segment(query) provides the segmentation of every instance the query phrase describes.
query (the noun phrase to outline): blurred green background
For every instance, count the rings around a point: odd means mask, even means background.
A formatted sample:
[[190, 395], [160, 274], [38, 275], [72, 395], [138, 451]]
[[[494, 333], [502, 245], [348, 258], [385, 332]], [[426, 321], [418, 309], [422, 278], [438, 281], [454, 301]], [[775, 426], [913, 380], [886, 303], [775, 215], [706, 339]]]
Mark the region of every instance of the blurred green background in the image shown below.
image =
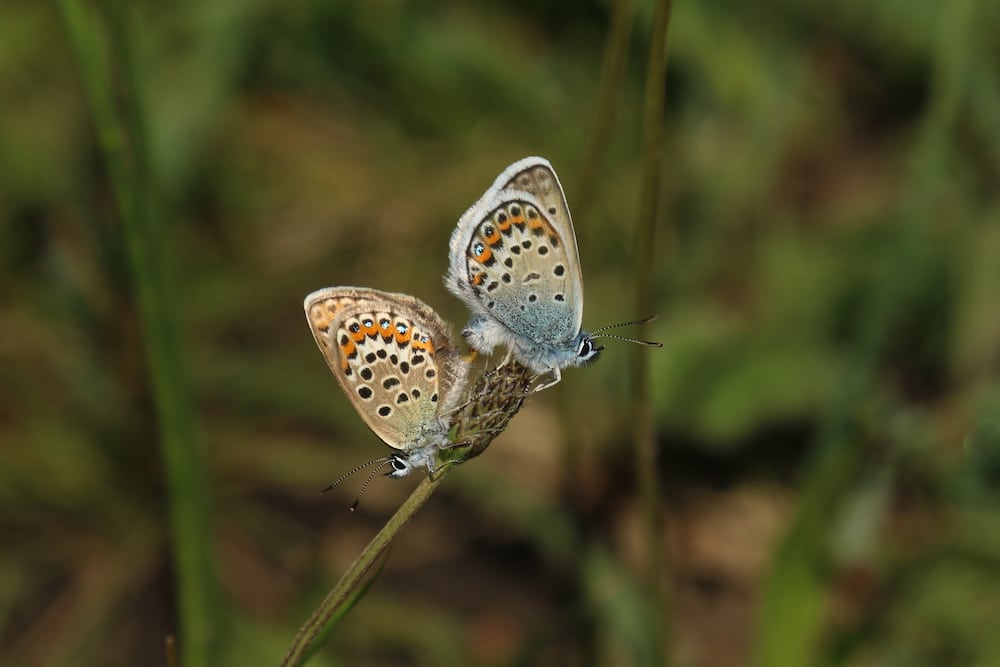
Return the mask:
[[[0, 5], [0, 659], [3, 665], [163, 665], [163, 637], [183, 626], [177, 536], [169, 521], [171, 502], [189, 502], [211, 536], [205, 588], [213, 664], [276, 664], [313, 608], [417, 481], [373, 483], [357, 512], [346, 511], [362, 480], [319, 494], [332, 479], [384, 450], [355, 415], [316, 350], [300, 308], [305, 293], [329, 285], [360, 285], [415, 294], [460, 328], [466, 313], [441, 285], [451, 227], [505, 165], [525, 155], [545, 155], [560, 173], [575, 219], [586, 284], [586, 327], [636, 318], [634, 245], [641, 167], [643, 90], [653, 2], [634, 2], [628, 58], [610, 140], [590, 186], [580, 184], [594, 128], [611, 1], [486, 2], [209, 0], [155, 3], [10, 1]], [[311, 664], [322, 665], [656, 665], [656, 637], [666, 635], [672, 664], [703, 667], [755, 665], [1000, 665], [1000, 146], [1000, 5], [986, 0], [675, 2], [669, 34], [663, 179], [651, 293], [660, 319], [645, 332], [666, 346], [650, 352], [665, 552], [661, 567], [670, 581], [665, 624], [655, 620], [642, 577], [648, 553], [633, 461], [631, 348], [612, 341], [594, 367], [564, 372], [562, 384], [532, 399], [486, 454], [455, 471], [399, 538], [380, 577]], [[179, 322], [176, 330], [143, 324], [142, 294], [117, 187], [138, 172], [157, 239], [151, 244]], [[148, 341], [159, 334], [180, 353], [172, 365], [196, 417], [178, 439], [205, 460], [203, 495], [197, 457], [178, 464], [191, 478], [166, 476]], [[98, 134], [85, 80], [110, 71], [111, 104], [127, 119], [123, 136]], [[126, 145], [125, 180], [115, 180], [98, 137]], [[76, 9], [95, 46], [88, 57], [70, 37]]]

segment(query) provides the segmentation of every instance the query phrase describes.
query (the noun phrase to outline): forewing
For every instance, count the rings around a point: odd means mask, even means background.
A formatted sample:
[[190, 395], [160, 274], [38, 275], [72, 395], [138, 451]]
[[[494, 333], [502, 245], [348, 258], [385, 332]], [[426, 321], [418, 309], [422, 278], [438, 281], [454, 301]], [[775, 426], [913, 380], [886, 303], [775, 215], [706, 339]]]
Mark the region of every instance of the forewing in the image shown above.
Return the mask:
[[305, 303], [307, 318], [315, 339], [335, 377], [366, 424], [388, 445], [405, 451], [428, 433], [442, 430], [440, 418], [458, 401], [464, 383], [466, 367], [450, 340], [446, 324], [429, 307], [413, 297], [360, 288], [329, 288], [310, 294]]
[[555, 172], [548, 160], [540, 157], [526, 157], [510, 165], [497, 177], [492, 185], [476, 203], [466, 211], [452, 235], [450, 255], [451, 270], [446, 285], [457, 295], [469, 301], [468, 293], [464, 284], [465, 259], [480, 220], [505, 193], [510, 191], [527, 192], [536, 198], [536, 204], [554, 229], [562, 245], [561, 261], [565, 269], [565, 281], [569, 284], [564, 290], [570, 302], [572, 326], [566, 327], [574, 334], [578, 332], [582, 323], [583, 299], [582, 272], [572, 220], [563, 189]]
[[515, 190], [529, 192], [539, 199], [546, 214], [564, 242], [567, 265], [567, 273], [576, 284], [573, 289], [578, 293], [577, 305], [578, 312], [574, 313], [578, 331], [582, 322], [583, 296], [582, 271], [572, 219], [562, 186], [553, 168], [548, 160], [535, 156], [522, 159], [509, 166], [498, 178], [494, 186], [504, 190]]
[[465, 279], [474, 297], [483, 309], [513, 332], [533, 343], [552, 344], [571, 340], [579, 332], [582, 309], [582, 293], [573, 277], [571, 258], [575, 249], [570, 247], [539, 199], [527, 192], [502, 189], [492, 202], [478, 204], [472, 210], [479, 217], [469, 224], [472, 230], [463, 252]]

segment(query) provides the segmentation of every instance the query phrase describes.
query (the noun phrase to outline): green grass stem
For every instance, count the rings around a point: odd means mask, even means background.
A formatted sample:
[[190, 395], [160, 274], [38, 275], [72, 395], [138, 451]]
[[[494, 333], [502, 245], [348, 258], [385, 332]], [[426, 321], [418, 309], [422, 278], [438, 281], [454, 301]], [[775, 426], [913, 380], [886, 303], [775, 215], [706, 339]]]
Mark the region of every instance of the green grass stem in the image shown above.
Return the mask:
[[126, 4], [118, 0], [100, 5], [108, 42], [103, 43], [97, 17], [89, 15], [83, 4], [75, 0], [58, 0], [58, 5], [91, 113], [117, 208], [133, 281], [133, 289], [141, 326], [164, 463], [174, 575], [178, 601], [178, 639], [180, 663], [187, 667], [206, 667], [212, 663], [221, 620], [218, 586], [213, 567], [207, 473], [199, 442], [194, 398], [182, 344], [178, 309], [173, 296], [181, 292], [170, 271], [171, 247], [156, 215], [147, 141]]
[[356, 601], [363, 588], [363, 580], [402, 529], [423, 505], [454, 466], [446, 466], [434, 477], [426, 476], [404, 503], [375, 536], [334, 586], [295, 636], [281, 663], [281, 667], [294, 667], [303, 664], [323, 643], [318, 640], [328, 635], [330, 629]]
[[587, 218], [595, 192], [595, 182], [611, 136], [627, 63], [633, 16], [632, 0], [614, 0], [610, 26], [605, 46], [596, 110], [591, 133], [574, 192], [571, 198], [578, 229]]
[[[663, 517], [661, 491], [658, 478], [657, 445], [654, 424], [648, 358], [649, 350], [644, 346], [634, 345], [631, 358], [634, 414], [632, 419], [636, 477], [638, 482], [648, 552], [645, 579], [655, 631], [652, 638], [657, 644], [655, 652], [661, 664], [669, 664], [669, 612], [668, 569], [663, 541]], [[657, 222], [660, 210], [660, 187], [663, 175], [663, 135], [667, 42], [672, 4], [672, 0], [659, 0], [654, 7], [645, 86], [640, 204], [633, 256], [636, 263], [635, 284], [635, 313], [639, 318], [650, 314], [652, 307], [652, 273]]]

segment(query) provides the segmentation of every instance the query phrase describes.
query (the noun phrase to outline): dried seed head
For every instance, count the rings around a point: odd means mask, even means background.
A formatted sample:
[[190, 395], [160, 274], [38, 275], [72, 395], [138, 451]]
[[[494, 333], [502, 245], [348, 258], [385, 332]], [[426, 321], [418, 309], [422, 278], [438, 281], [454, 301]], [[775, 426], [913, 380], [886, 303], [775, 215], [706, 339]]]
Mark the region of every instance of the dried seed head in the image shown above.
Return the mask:
[[536, 374], [514, 360], [499, 367], [486, 371], [478, 380], [469, 392], [463, 405], [456, 413], [451, 422], [452, 446], [440, 451], [438, 458], [441, 463], [459, 463], [479, 455], [486, 449], [493, 439], [505, 430], [509, 422], [522, 406]]

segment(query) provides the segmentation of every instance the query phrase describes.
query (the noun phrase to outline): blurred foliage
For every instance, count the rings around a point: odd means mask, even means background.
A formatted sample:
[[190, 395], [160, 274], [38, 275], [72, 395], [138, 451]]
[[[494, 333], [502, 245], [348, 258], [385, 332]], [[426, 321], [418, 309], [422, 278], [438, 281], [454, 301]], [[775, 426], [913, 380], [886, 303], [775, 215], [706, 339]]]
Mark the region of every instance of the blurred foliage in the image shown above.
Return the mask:
[[[990, 622], [1000, 616], [1000, 307], [1000, 6], [985, 1], [675, 2], [669, 45], [663, 214], [652, 287], [660, 318], [648, 332], [666, 345], [651, 356], [665, 511], [676, 665], [746, 665], [763, 652], [805, 651], [813, 665], [1000, 665], [1000, 644]], [[205, 1], [125, 3], [150, 147], [154, 198], [174, 255], [184, 335], [210, 471], [216, 566], [229, 604], [224, 664], [277, 664], [298, 626], [415, 482], [374, 484], [357, 513], [346, 512], [356, 488], [320, 497], [330, 479], [381, 451], [329, 377], [301, 315], [302, 297], [322, 285], [357, 284], [419, 295], [460, 328], [464, 310], [441, 286], [451, 226], [505, 165], [527, 154], [545, 155], [560, 172], [571, 205], [593, 123], [609, 2]], [[64, 28], [51, 4], [16, 0], [0, 5], [0, 468], [0, 663], [19, 665], [148, 665], [178, 625], [164, 473], [132, 279], [113, 195]], [[649, 664], [651, 634], [636, 581], [645, 554], [627, 436], [630, 394], [625, 348], [611, 343], [600, 361], [530, 401], [488, 453], [454, 472], [398, 540], [379, 580], [340, 626], [313, 664], [442, 665]], [[632, 46], [612, 140], [586, 210], [575, 210], [590, 328], [632, 318], [632, 234], [638, 207], [641, 101], [651, 2], [637, 2]], [[774, 573], [801, 534], [809, 536], [787, 570], [786, 606], [775, 605]], [[884, 293], [893, 297], [868, 358], [864, 342]], [[788, 532], [822, 494], [830, 502], [805, 533]], [[823, 451], [843, 452], [852, 464], [826, 476]], [[817, 623], [798, 648], [794, 628]], [[563, 442], [574, 449], [573, 465], [562, 460]], [[102, 17], [111, 0], [86, 5]]]

